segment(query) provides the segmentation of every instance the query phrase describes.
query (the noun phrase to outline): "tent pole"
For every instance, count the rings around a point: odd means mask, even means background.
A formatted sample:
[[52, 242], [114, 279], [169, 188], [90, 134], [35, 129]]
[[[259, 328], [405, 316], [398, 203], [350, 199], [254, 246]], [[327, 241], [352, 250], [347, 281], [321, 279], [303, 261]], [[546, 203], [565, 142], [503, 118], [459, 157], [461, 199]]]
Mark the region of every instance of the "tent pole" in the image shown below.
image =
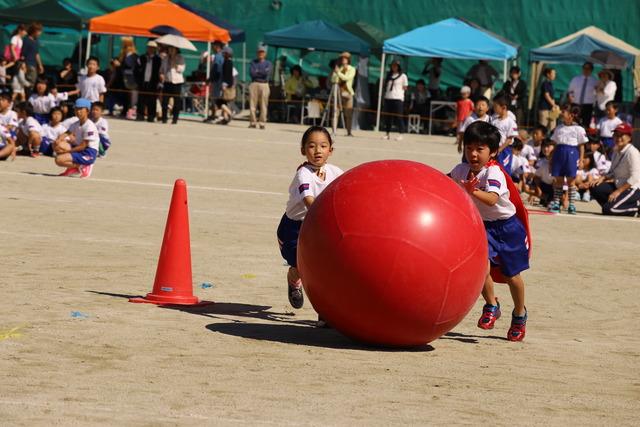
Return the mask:
[[243, 85], [242, 98], [242, 106], [241, 110], [244, 110], [246, 105], [247, 80], [246, 75], [246, 65], [247, 61], [246, 46], [246, 38], [242, 46], [243, 55], [242, 76]]
[[209, 106], [210, 84], [210, 80], [211, 64], [212, 60], [211, 55], [211, 41], [207, 41], [207, 61], [206, 74], [205, 97], [205, 104], [204, 113], [205, 119], [209, 117]]
[[82, 44], [83, 38], [83, 34], [82, 29], [80, 29], [79, 34], [79, 45], [78, 64], [78, 69], [79, 71], [82, 67], [83, 48]]
[[378, 95], [377, 109], [376, 116], [376, 125], [375, 130], [378, 131], [380, 130], [380, 125], [381, 107], [382, 97], [384, 69], [386, 57], [386, 53], [384, 51], [381, 58], [380, 77]]
[[89, 31], [87, 37], [87, 45], [85, 59], [85, 63], [86, 65], [86, 61], [89, 59], [91, 51], [91, 38], [92, 34], [91, 31]]
[[504, 60], [503, 69], [503, 83], [506, 83], [507, 81], [507, 75], [508, 63], [508, 59], [506, 59]]

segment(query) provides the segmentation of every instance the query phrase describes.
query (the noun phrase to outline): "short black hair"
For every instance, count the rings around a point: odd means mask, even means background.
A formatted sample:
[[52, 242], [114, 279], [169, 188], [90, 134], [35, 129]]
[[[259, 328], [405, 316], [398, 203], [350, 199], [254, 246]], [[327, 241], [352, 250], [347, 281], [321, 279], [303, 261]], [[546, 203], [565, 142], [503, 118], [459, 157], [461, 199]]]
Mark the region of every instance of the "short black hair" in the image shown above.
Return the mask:
[[416, 85], [420, 84], [425, 85], [426, 85], [425, 81], [424, 79], [420, 79], [416, 81]]
[[490, 103], [489, 99], [484, 96], [481, 96], [476, 99], [475, 104], [479, 103], [480, 102], [485, 102], [489, 107]]
[[538, 131], [539, 131], [543, 134], [542, 135], [546, 137], [547, 133], [547, 127], [542, 125], [536, 125], [533, 130], [533, 132]]
[[98, 57], [94, 56], [90, 56], [86, 61], [85, 65], [88, 65], [89, 62], [93, 60], [94, 61], [98, 64], [98, 66], [100, 65], [100, 61], [99, 61]]
[[515, 73], [513, 72], [520, 73], [521, 71], [521, 70], [519, 66], [512, 66], [510, 69], [509, 74]]
[[513, 141], [512, 146], [511, 144], [512, 149], [517, 150], [522, 150], [524, 146], [524, 145], [521, 139], [519, 138], [514, 138]]
[[24, 111], [27, 115], [28, 116], [33, 116], [33, 106], [28, 102], [24, 101], [19, 103], [15, 106], [15, 110], [18, 111]]
[[497, 152], [500, 146], [501, 136], [500, 131], [495, 126], [483, 121], [476, 121], [469, 125], [465, 131], [463, 137], [463, 144], [465, 145], [476, 144], [487, 145], [491, 153]]
[[0, 94], [0, 98], [3, 99], [10, 101], [12, 100], [12, 97], [10, 93], [6, 92], [1, 92]]
[[501, 95], [496, 97], [493, 100], [493, 104], [495, 105], [499, 105], [505, 107], [509, 104], [508, 103], [507, 98]]
[[327, 138], [329, 142], [330, 146], [333, 146], [333, 140], [329, 131], [325, 128], [321, 126], [315, 126], [315, 125], [308, 128], [304, 133], [301, 140], [301, 148], [303, 151], [305, 146], [312, 134], [318, 132], [323, 133]]
[[614, 108], [616, 110], [618, 110], [618, 106], [616, 102], [614, 101], [608, 101], [605, 105], [605, 109], [609, 107], [610, 106]]
[[61, 108], [57, 106], [55, 107], [54, 107], [50, 110], [49, 114], [51, 117], [53, 113], [56, 112], [61, 112], [59, 113], [63, 114]]
[[548, 67], [544, 69], [543, 73], [545, 76], [549, 76], [551, 72], [555, 71], [555, 69], [550, 67]]
[[100, 102], [101, 101], [97, 101], [92, 103], [91, 108], [98, 107], [102, 110], [106, 109], [104, 103]]

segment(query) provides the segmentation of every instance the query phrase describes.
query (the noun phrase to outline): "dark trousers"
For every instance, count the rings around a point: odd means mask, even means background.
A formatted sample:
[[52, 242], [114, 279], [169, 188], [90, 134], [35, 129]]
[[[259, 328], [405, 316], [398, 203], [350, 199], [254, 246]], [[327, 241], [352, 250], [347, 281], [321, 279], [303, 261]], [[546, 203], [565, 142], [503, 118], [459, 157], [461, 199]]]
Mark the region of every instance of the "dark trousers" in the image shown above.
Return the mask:
[[157, 109], [156, 105], [157, 97], [157, 86], [154, 86], [147, 82], [142, 84], [138, 98], [137, 109], [137, 120], [144, 120], [145, 114], [145, 108], [147, 113], [147, 121], [152, 122], [155, 120]]
[[169, 99], [173, 97], [174, 100], [172, 114], [172, 122], [177, 123], [181, 106], [181, 94], [182, 84], [165, 83], [163, 89], [162, 100], [161, 104], [162, 108], [162, 122], [166, 123], [168, 119], [168, 105]]
[[608, 201], [609, 195], [617, 189], [613, 183], [603, 183], [590, 190], [591, 195], [602, 207], [602, 211], [603, 215], [633, 216], [639, 211], [640, 201], [640, 190], [638, 189], [631, 188], [625, 191], [617, 198], [612, 202]]
[[593, 113], [593, 104], [582, 104], [581, 106], [580, 104], [581, 112], [581, 124], [584, 128], [588, 128], [590, 124]]
[[405, 126], [404, 119], [402, 115], [404, 111], [404, 104], [402, 100], [385, 99], [385, 113], [390, 113], [385, 116], [385, 130], [387, 134], [390, 133], [392, 122], [393, 120], [395, 122], [399, 133], [405, 133]]

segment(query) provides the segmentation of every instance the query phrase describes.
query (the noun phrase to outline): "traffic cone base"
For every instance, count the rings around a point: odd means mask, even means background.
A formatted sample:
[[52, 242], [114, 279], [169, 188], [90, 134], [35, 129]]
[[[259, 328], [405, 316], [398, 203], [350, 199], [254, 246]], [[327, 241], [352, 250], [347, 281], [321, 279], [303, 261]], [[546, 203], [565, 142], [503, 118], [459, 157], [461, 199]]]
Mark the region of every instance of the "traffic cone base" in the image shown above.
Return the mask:
[[190, 306], [203, 304], [193, 294], [193, 289], [191, 263], [190, 238], [186, 182], [179, 178], [175, 183], [167, 219], [163, 241], [157, 267], [153, 290], [143, 298], [131, 298], [129, 302], [140, 303], [150, 303], [160, 305], [181, 305]]

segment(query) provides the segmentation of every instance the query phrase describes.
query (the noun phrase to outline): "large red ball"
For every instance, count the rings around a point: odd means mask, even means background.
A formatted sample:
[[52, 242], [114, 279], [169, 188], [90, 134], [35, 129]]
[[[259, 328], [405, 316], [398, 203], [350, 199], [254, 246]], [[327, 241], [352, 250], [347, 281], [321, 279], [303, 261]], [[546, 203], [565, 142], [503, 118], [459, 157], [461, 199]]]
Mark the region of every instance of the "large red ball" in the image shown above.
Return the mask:
[[446, 175], [423, 164], [409, 161], [390, 160], [366, 163], [348, 171], [329, 186], [315, 201], [308, 213], [301, 229], [298, 247], [298, 265], [306, 293], [315, 310], [331, 325], [347, 336], [368, 343], [393, 346], [410, 346], [428, 343], [450, 330], [462, 320], [479, 296], [488, 269], [486, 236], [482, 220], [470, 197]]

